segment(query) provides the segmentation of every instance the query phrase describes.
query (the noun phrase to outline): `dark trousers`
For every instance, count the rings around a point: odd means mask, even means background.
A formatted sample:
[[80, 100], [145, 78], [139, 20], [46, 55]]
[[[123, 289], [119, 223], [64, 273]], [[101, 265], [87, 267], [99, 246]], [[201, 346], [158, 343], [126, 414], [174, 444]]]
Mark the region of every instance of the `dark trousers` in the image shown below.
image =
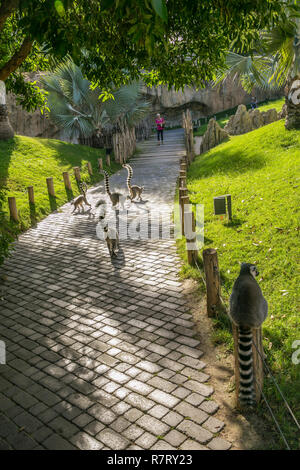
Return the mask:
[[160, 138], [162, 142], [163, 140], [163, 130], [157, 130], [157, 139], [159, 142]]

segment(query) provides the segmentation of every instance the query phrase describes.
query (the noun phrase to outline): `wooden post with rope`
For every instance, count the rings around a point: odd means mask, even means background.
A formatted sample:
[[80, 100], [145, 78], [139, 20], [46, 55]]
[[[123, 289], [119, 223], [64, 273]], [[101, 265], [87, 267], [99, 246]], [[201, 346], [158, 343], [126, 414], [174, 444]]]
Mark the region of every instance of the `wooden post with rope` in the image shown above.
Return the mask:
[[189, 203], [189, 198], [187, 194], [187, 188], [181, 188], [181, 194], [182, 194], [180, 199], [181, 215], [181, 224], [182, 236], [185, 236], [185, 219], [184, 215], [185, 213], [186, 207]]
[[71, 191], [72, 190], [71, 185], [69, 174], [68, 172], [63, 172], [63, 177], [66, 190], [67, 189]]
[[80, 182], [81, 180], [80, 167], [78, 166], [74, 167], [73, 166], [74, 175], [77, 182]]
[[91, 162], [88, 161], [87, 163], [87, 167], [89, 175], [91, 176], [93, 175], [93, 171], [92, 167]]
[[220, 278], [218, 261], [217, 250], [215, 249], [209, 248], [204, 250], [203, 251], [203, 262], [206, 280], [207, 307], [207, 313], [209, 317], [215, 317], [221, 302], [220, 295]]
[[34, 194], [34, 190], [33, 186], [29, 186], [27, 187], [28, 193], [29, 203], [31, 204], [35, 204]]
[[52, 177], [47, 177], [49, 178], [46, 178], [48, 193], [51, 196], [55, 197], [55, 192], [54, 188], [53, 179]]
[[10, 214], [10, 218], [16, 222], [20, 221], [19, 220], [18, 212], [17, 210], [16, 201], [15, 197], [8, 197], [8, 202]]
[[197, 259], [198, 253], [196, 241], [196, 226], [194, 213], [192, 210], [191, 212], [187, 212], [184, 214], [185, 220], [184, 224], [186, 240], [187, 256], [188, 264], [193, 265]]

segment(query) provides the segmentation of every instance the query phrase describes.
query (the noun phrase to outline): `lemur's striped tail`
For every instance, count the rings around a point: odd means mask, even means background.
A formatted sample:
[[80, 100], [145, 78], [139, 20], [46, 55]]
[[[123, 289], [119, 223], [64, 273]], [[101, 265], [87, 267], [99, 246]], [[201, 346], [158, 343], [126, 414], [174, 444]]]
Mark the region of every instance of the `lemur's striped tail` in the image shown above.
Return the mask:
[[79, 185], [80, 190], [83, 195], [85, 195], [87, 191], [88, 187], [87, 189], [87, 184], [84, 182], [80, 182]]
[[127, 186], [130, 191], [131, 187], [131, 181], [133, 174], [133, 173], [132, 169], [130, 165], [126, 165], [127, 171], [128, 169], [127, 185]]
[[238, 340], [239, 369], [240, 374], [239, 395], [239, 400], [242, 405], [247, 405], [252, 406], [255, 402], [255, 393], [253, 385], [253, 365], [252, 342], [252, 333], [250, 328], [245, 328], [239, 327]]
[[101, 172], [103, 172], [105, 181], [105, 189], [106, 193], [110, 196], [111, 194], [109, 184], [109, 177], [108, 173], [104, 170]]

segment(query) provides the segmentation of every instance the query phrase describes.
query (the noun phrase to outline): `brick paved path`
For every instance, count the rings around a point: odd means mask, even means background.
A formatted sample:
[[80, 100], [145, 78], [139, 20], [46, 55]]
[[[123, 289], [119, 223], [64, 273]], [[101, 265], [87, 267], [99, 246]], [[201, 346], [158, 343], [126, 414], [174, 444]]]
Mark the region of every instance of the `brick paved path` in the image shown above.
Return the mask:
[[[230, 444], [216, 435], [225, 425], [214, 416], [218, 406], [211, 398], [213, 390], [209, 384], [199, 344], [177, 274], [180, 266], [173, 240], [136, 240], [122, 241], [118, 259], [111, 263], [106, 246], [96, 236], [94, 219], [92, 213], [70, 216], [73, 207], [67, 204], [58, 213], [54, 213], [19, 238], [13, 256], [7, 260], [3, 270], [9, 278], [0, 304], [1, 318], [0, 340], [5, 341], [7, 350], [7, 365], [0, 365], [0, 449], [184, 449], [229, 448]], [[151, 201], [165, 213], [172, 207], [180, 157], [183, 153], [183, 137], [181, 131], [168, 131], [163, 146], [158, 147], [154, 139], [139, 145], [144, 152], [132, 161], [134, 172], [133, 182], [145, 185], [144, 204], [133, 204], [138, 218], [144, 214]], [[111, 177], [111, 188], [125, 189], [126, 169]], [[87, 193], [92, 203], [98, 199], [104, 185], [98, 185]]]

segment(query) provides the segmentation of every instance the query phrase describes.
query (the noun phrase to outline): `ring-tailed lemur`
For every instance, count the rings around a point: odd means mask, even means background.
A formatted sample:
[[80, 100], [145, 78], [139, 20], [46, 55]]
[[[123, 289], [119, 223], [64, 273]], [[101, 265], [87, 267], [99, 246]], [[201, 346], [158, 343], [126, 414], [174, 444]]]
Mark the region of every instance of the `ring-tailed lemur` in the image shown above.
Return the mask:
[[232, 321], [238, 328], [238, 348], [240, 377], [239, 400], [242, 405], [253, 405], [255, 401], [255, 394], [253, 380], [252, 333], [251, 328], [259, 328], [266, 318], [268, 311], [268, 305], [266, 300], [263, 296], [261, 289], [255, 278], [259, 273], [255, 265], [247, 263], [242, 263], [239, 275], [234, 284], [230, 300], [230, 310], [229, 315]]
[[100, 211], [98, 217], [101, 227], [103, 231], [103, 237], [106, 242], [109, 252], [111, 257], [116, 256], [119, 249], [119, 236], [117, 230], [109, 225], [108, 221], [104, 219], [106, 219], [106, 201], [100, 200], [96, 203], [96, 207], [100, 207]]
[[142, 200], [141, 195], [143, 191], [144, 187], [145, 186], [143, 186], [131, 185], [131, 179], [133, 175], [133, 171], [131, 166], [128, 164], [124, 164], [122, 165], [125, 169], [126, 167], [128, 172], [127, 181], [127, 185], [129, 192], [129, 198], [131, 201], [137, 197], [139, 197], [139, 200]]
[[101, 221], [105, 218], [106, 214], [106, 201], [102, 199], [100, 199], [95, 205], [96, 208], [100, 206], [100, 209], [98, 217], [99, 217], [99, 221]]
[[79, 182], [80, 191], [81, 189], [82, 194], [78, 196], [70, 202], [73, 206], [74, 204], [74, 208], [72, 212], [73, 214], [77, 208], [81, 207], [83, 211], [83, 205], [84, 203], [90, 207], [91, 207], [91, 204], [87, 201], [86, 194], [87, 190], [87, 186], [85, 182], [81, 182], [80, 184]]
[[100, 170], [102, 171], [100, 172], [104, 174], [105, 184], [105, 189], [106, 193], [109, 197], [112, 203], [113, 207], [115, 207], [118, 203], [122, 205], [123, 206], [122, 200], [121, 199], [123, 195], [122, 194], [117, 192], [113, 193], [111, 193], [109, 183], [109, 177], [108, 173], [104, 170]]
[[103, 228], [104, 236], [105, 241], [106, 239], [107, 246], [111, 257], [116, 256], [119, 250], [119, 238], [118, 233], [116, 229], [112, 227], [109, 227], [107, 223]]

